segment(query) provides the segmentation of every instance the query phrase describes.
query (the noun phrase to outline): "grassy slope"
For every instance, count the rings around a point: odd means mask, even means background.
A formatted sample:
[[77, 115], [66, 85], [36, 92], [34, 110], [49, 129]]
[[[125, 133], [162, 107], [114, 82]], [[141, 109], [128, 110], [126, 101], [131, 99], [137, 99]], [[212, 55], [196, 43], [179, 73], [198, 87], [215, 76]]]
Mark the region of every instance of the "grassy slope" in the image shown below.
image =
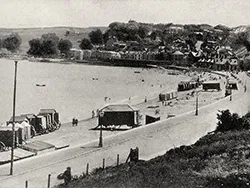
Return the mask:
[[[40, 38], [42, 34], [51, 33], [56, 33], [59, 38], [67, 39], [71, 41], [73, 45], [73, 47], [77, 47], [78, 49], [79, 43], [77, 42], [84, 38], [88, 37], [89, 32], [98, 28], [102, 30], [103, 31], [107, 29], [104, 27], [97, 27], [81, 28], [61, 27], [49, 27], [47, 28], [28, 28], [12, 29], [8, 29], [0, 28], [0, 39], [8, 35], [13, 32], [17, 32], [20, 36], [22, 38], [22, 42], [20, 50], [22, 54], [26, 53], [27, 52], [29, 48], [29, 43], [28, 45], [29, 40], [33, 39], [34, 38]], [[70, 31], [70, 35], [66, 37], [65, 35], [66, 31]]]
[[[250, 131], [237, 131], [233, 132], [211, 134], [204, 137], [191, 146], [183, 146], [169, 151], [164, 155], [146, 162], [142, 161], [133, 165], [124, 164], [118, 167], [110, 167], [104, 170], [98, 169], [86, 178], [73, 181], [68, 187], [76, 188], [91, 187], [101, 188], [106, 187], [114, 188], [119, 187], [126, 187], [131, 188], [138, 187], [159, 187], [178, 188], [183, 187], [187, 188], [204, 187], [214, 188], [221, 187], [225, 188], [242, 187], [240, 188], [248, 187], [250, 182], [250, 173], [246, 173], [250, 171], [250, 161], [249, 157], [250, 149], [249, 145], [250, 141]], [[65, 188], [61, 184], [58, 188]]]

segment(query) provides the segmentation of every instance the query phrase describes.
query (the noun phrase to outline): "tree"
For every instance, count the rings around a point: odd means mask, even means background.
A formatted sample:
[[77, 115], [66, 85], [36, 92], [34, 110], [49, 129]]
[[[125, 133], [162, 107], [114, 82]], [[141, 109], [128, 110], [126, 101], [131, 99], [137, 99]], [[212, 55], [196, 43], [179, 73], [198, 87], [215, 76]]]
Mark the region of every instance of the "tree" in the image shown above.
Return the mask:
[[101, 30], [100, 29], [96, 29], [98, 30], [92, 31], [90, 32], [89, 35], [90, 40], [92, 44], [103, 44], [103, 35]]
[[18, 50], [22, 42], [21, 38], [18, 33], [13, 33], [11, 34], [5, 38], [3, 39], [2, 44], [3, 48], [6, 48], [8, 51], [15, 52]]
[[58, 45], [59, 41], [59, 37], [54, 33], [46, 33], [48, 34], [43, 34], [41, 37], [42, 40], [46, 41], [50, 40], [48, 41], [54, 41], [52, 42], [56, 45]]
[[58, 51], [57, 45], [55, 41], [51, 40], [44, 40], [42, 44], [42, 55], [45, 56], [49, 56], [49, 57], [53, 55], [56, 55]]
[[37, 38], [35, 39], [33, 39], [29, 41], [29, 45], [30, 47], [27, 53], [30, 55], [39, 56], [41, 56], [43, 54], [42, 49], [42, 44], [43, 46], [42, 42], [43, 43], [41, 39]]
[[57, 46], [61, 54], [65, 54], [67, 56], [69, 52], [73, 45], [72, 44], [69, 40], [65, 40], [61, 39], [58, 44], [58, 46]]
[[242, 32], [238, 34], [236, 39], [235, 43], [238, 44], [242, 45], [246, 47], [247, 51], [250, 51], [250, 42], [249, 38], [250, 38], [249, 34], [246, 32]]
[[220, 111], [219, 110], [220, 114], [217, 114], [217, 119], [219, 120], [217, 124], [216, 132], [223, 132], [232, 130], [236, 130], [249, 129], [250, 127], [249, 117], [248, 119], [247, 116], [239, 117], [239, 115], [235, 113], [231, 114], [229, 110], [222, 110], [224, 111]]
[[79, 46], [81, 49], [92, 49], [93, 47], [89, 39], [85, 38], [83, 39], [82, 40]]

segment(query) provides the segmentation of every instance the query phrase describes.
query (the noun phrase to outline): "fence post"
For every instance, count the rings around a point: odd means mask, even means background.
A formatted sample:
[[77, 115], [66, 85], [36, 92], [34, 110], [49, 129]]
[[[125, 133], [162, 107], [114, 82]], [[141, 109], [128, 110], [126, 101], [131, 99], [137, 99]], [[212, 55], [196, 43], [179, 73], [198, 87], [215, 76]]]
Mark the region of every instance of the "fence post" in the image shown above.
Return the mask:
[[105, 169], [105, 158], [103, 158], [103, 163], [102, 168]]
[[50, 188], [50, 184], [51, 174], [48, 174], [48, 188]]
[[117, 154], [117, 166], [119, 166], [119, 154]]
[[28, 188], [28, 181], [26, 179], [25, 184], [25, 188]]
[[89, 175], [89, 163], [87, 163], [86, 170], [86, 175]]

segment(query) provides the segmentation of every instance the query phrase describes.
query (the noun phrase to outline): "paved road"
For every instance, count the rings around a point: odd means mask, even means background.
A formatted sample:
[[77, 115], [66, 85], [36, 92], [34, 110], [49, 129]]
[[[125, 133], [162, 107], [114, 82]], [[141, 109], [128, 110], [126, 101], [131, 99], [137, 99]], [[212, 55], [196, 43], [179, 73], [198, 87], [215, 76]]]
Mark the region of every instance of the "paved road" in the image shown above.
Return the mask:
[[[67, 166], [71, 166], [73, 174], [80, 174], [81, 172], [85, 172], [86, 164], [90, 163], [90, 169], [102, 166], [102, 159], [105, 158], [107, 165], [114, 165], [116, 162], [116, 155], [120, 154], [121, 163], [125, 161], [130, 148], [138, 146], [140, 149], [140, 158], [148, 159], [164, 153], [171, 148], [185, 144], [186, 145], [193, 143], [202, 136], [211, 131], [216, 127], [216, 115], [219, 110], [229, 109], [242, 115], [247, 112], [249, 105], [250, 81], [247, 82], [248, 88], [247, 93], [243, 93], [242, 88], [240, 92], [234, 93], [232, 102], [228, 97], [216, 102], [211, 105], [203, 107], [199, 110], [199, 115], [195, 116], [193, 111], [176, 117], [152, 124], [128, 131], [122, 133], [105, 139], [104, 142], [104, 148], [97, 148], [97, 141], [83, 146], [78, 146], [71, 148], [61, 150], [21, 161], [17, 161], [14, 165], [14, 176], [8, 176], [9, 170], [9, 164], [0, 167], [0, 188], [23, 188], [26, 180], [29, 180], [29, 187], [36, 188], [45, 188], [47, 185], [47, 175], [52, 173], [51, 182], [53, 186], [62, 182], [55, 179], [60, 172], [64, 171]], [[242, 75], [242, 79], [246, 79], [244, 75]]]

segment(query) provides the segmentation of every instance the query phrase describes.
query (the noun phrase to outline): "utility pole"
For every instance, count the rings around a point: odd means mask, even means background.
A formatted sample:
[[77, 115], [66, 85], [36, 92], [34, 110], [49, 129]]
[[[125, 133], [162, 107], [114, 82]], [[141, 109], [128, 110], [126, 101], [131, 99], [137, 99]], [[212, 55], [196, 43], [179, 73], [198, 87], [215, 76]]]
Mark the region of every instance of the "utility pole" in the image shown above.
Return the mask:
[[100, 132], [99, 143], [99, 147], [103, 147], [103, 143], [102, 132], [102, 125], [100, 125]]
[[195, 115], [198, 116], [198, 90], [196, 93], [196, 106]]
[[[101, 122], [100, 129], [99, 142], [99, 147], [103, 147], [103, 143], [102, 130], [102, 124]], [[103, 118], [104, 117], [104, 113], [102, 110], [101, 113], [100, 111], [98, 115], [99, 117], [99, 124], [100, 122], [100, 118]]]
[[14, 82], [14, 86], [13, 101], [13, 115], [12, 130], [12, 140], [11, 155], [11, 162], [10, 171], [10, 175], [13, 175], [13, 167], [14, 155], [15, 139], [15, 114], [16, 98], [16, 85], [17, 69], [17, 65], [18, 61], [16, 59], [15, 62], [15, 67]]

